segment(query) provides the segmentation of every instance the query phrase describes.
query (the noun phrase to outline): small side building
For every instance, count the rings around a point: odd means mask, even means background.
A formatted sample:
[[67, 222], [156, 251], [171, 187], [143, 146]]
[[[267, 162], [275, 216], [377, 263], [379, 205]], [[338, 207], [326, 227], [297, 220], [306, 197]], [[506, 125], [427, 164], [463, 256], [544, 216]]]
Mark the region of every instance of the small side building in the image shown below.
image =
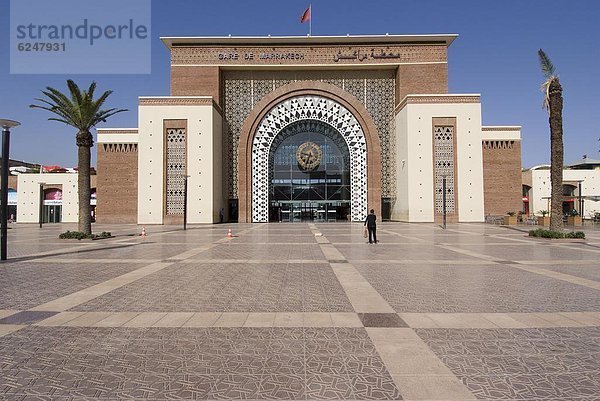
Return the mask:
[[[575, 210], [585, 218], [590, 218], [600, 211], [600, 160], [585, 157], [571, 164], [567, 165], [563, 171], [563, 213], [568, 213]], [[541, 215], [541, 211], [550, 210], [551, 183], [550, 178], [550, 165], [539, 165], [522, 171], [522, 177], [523, 207], [524, 213]]]
[[[18, 189], [17, 208], [17, 223], [40, 223], [40, 207], [45, 223], [78, 223], [78, 173], [46, 173], [44, 174], [20, 174], [16, 176]], [[91, 190], [92, 198], [90, 202], [92, 206], [92, 218], [94, 218], [96, 183], [96, 175], [91, 175]]]

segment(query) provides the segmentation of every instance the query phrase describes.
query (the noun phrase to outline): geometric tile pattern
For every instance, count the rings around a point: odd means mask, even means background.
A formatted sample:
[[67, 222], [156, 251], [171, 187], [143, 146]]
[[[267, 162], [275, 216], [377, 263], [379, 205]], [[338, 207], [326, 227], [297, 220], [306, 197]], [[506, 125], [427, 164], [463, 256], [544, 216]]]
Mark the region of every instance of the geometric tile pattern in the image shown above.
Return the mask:
[[406, 323], [395, 313], [360, 313], [358, 315], [365, 328], [366, 327], [408, 327]]
[[373, 287], [380, 293], [396, 312], [463, 313], [479, 312], [484, 313], [595, 311], [600, 310], [600, 297], [596, 290], [542, 276], [505, 265], [483, 266], [446, 265], [441, 261], [435, 264], [414, 265], [388, 264], [380, 266], [355, 262], [353, 264]]
[[268, 222], [269, 186], [269, 157], [274, 139], [288, 126], [304, 120], [313, 120], [330, 125], [345, 139], [350, 155], [351, 207], [351, 215], [352, 221], [361, 221], [365, 219], [367, 207], [367, 157], [366, 142], [362, 128], [352, 113], [340, 104], [327, 98], [316, 96], [298, 96], [286, 100], [273, 107], [264, 117], [258, 126], [252, 143], [252, 222]]
[[185, 328], [169, 329], [41, 327], [31, 326], [1, 338], [0, 344], [0, 368], [2, 375], [0, 394], [18, 400], [27, 395], [56, 399], [71, 397], [88, 397], [96, 399], [269, 399], [401, 399], [399, 392], [368, 336], [364, 328]]
[[[95, 231], [111, 231], [118, 237], [104, 241], [68, 242], [56, 239], [68, 226], [47, 224], [42, 230], [30, 225], [14, 224], [9, 232], [10, 251], [23, 258], [2, 263], [0, 269], [0, 400], [40, 400], [293, 399], [448, 399], [449, 389], [470, 391], [479, 399], [597, 400], [600, 350], [600, 299], [597, 287], [599, 226], [585, 225], [588, 244], [529, 242], [521, 231], [480, 224], [452, 225], [444, 231], [433, 225], [385, 223], [379, 229], [384, 242], [376, 247], [365, 245], [361, 224], [342, 223], [231, 225], [197, 226], [185, 231], [173, 226], [146, 226], [149, 237], [129, 236], [139, 231], [136, 225], [96, 225]], [[23, 311], [61, 298], [63, 311], [33, 326], [19, 326], [55, 313]], [[403, 320], [414, 328], [362, 327], [401, 325]], [[396, 321], [393, 311], [409, 311]], [[230, 226], [237, 237], [224, 239]], [[215, 305], [223, 312], [201, 312]], [[200, 313], [179, 313], [192, 307]], [[330, 260], [350, 262], [330, 265]], [[168, 259], [172, 265], [155, 264]]]
[[454, 126], [434, 126], [434, 163], [435, 185], [435, 211], [439, 214], [443, 213], [443, 202], [444, 198], [443, 189], [443, 177], [446, 176], [446, 194], [445, 198], [446, 206], [446, 211], [452, 213], [455, 211], [455, 205], [454, 182], [455, 181], [454, 172], [454, 130]]
[[479, 399], [567, 400], [596, 400], [600, 392], [599, 368], [600, 356], [600, 327], [581, 328], [497, 329], [417, 329], [417, 333], [433, 351], [471, 391]]
[[165, 312], [276, 312], [294, 311], [317, 312], [353, 312], [352, 307], [331, 268], [328, 264], [293, 263], [235, 264], [206, 263], [199, 268], [197, 264], [180, 264], [171, 266], [161, 271], [115, 290], [72, 309], [79, 311], [142, 311]]
[[600, 281], [600, 270], [597, 263], [598, 262], [590, 261], [590, 264], [586, 266], [571, 266], [547, 264], [543, 265], [543, 269], [559, 272], [570, 275], [594, 281]]
[[126, 273], [141, 266], [132, 264], [93, 263], [59, 264], [46, 264], [40, 272], [40, 263], [9, 263], [0, 265], [0, 309], [27, 309], [40, 304], [88, 287]]
[[50, 312], [28, 311], [22, 311], [4, 318], [0, 319], [0, 324], [14, 324], [21, 325], [32, 324], [37, 322], [48, 318], [56, 314], [58, 312]]
[[324, 82], [339, 87], [358, 99], [366, 108], [373, 120], [378, 132], [382, 151], [381, 159], [382, 189], [382, 197], [389, 198], [395, 197], [395, 162], [396, 158], [394, 109], [395, 103], [395, 73], [391, 70], [339, 71], [315, 71], [301, 70], [299, 71], [224, 71], [223, 80], [225, 133], [224, 146], [224, 168], [227, 172], [226, 179], [229, 198], [238, 198], [237, 180], [238, 176], [238, 149], [240, 132], [244, 121], [258, 101], [275, 89], [289, 83], [308, 80]]
[[186, 129], [167, 129], [166, 146], [167, 144], [166, 155], [167, 162], [166, 167], [166, 213], [169, 215], [183, 214], [184, 210], [184, 192], [186, 168]]

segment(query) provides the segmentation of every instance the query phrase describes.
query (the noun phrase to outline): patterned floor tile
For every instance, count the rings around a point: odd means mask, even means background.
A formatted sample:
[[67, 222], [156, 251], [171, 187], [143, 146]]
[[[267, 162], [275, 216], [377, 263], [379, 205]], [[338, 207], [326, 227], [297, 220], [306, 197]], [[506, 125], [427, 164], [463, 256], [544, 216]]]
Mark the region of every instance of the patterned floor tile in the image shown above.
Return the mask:
[[397, 314], [393, 313], [360, 313], [358, 315], [364, 326], [365, 327], [409, 327]]
[[10, 262], [0, 265], [0, 309], [27, 309], [46, 302], [124, 274], [141, 267], [139, 264], [87, 263], [65, 264], [49, 264], [45, 265], [38, 263], [23, 262], [19, 263]]
[[[398, 391], [363, 328], [107, 328], [30, 326], [0, 339], [0, 368], [4, 374], [0, 386], [0, 394], [16, 398], [30, 394], [50, 397], [140, 399], [353, 399], [358, 393], [361, 399], [398, 399]], [[352, 357], [344, 350], [352, 348]]]
[[460, 266], [440, 264], [436, 265], [426, 265], [392, 264], [377, 266], [367, 264], [353, 263], [357, 269], [397, 312], [426, 312], [435, 313], [486, 312], [490, 313], [509, 312], [544, 312], [595, 311], [600, 309], [600, 300], [596, 290], [513, 268], [509, 265], [488, 265]]
[[353, 310], [342, 288], [330, 267], [325, 264], [214, 264], [188, 264], [174, 265], [74, 308], [78, 311], [125, 311], [204, 312], [218, 311], [236, 312], [314, 311], [323, 312], [352, 312]]
[[584, 328], [518, 329], [416, 329], [417, 333], [456, 376], [460, 378], [478, 399], [526, 399], [530, 400], [571, 399], [576, 400], [597, 396], [600, 392], [600, 328]]
[[4, 318], [0, 319], [0, 324], [10, 324], [23, 325], [32, 324], [48, 318], [57, 314], [59, 312], [51, 312], [29, 311], [22, 311]]

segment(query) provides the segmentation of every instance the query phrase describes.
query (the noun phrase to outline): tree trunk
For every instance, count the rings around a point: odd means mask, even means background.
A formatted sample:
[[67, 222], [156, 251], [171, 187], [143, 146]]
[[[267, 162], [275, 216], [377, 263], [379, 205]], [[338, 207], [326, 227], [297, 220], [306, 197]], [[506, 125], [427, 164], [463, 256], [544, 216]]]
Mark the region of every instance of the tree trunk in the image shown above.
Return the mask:
[[93, 138], [90, 132], [80, 132], [77, 134], [78, 156], [78, 195], [79, 205], [78, 228], [79, 231], [89, 235], [92, 233], [91, 226], [91, 221], [90, 198], [91, 193], [90, 186], [90, 170], [91, 154], [90, 150], [93, 143]]
[[562, 230], [563, 226], [563, 190], [562, 186], [563, 174], [563, 138], [562, 115], [563, 104], [562, 87], [557, 77], [549, 84], [549, 119], [551, 138], [551, 168], [550, 172], [551, 184], [551, 209], [550, 230]]

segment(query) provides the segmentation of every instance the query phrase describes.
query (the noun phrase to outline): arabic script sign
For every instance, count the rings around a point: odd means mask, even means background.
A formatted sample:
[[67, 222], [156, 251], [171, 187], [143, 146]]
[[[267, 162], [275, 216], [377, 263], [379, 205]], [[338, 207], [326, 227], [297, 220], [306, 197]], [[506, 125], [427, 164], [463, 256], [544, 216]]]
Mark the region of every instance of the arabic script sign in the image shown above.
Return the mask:
[[172, 64], [177, 65], [193, 64], [198, 65], [266, 65], [317, 64], [358, 64], [362, 63], [375, 64], [390, 64], [428, 62], [447, 62], [447, 49], [445, 45], [430, 45], [426, 46], [412, 45], [397, 45], [395, 46], [256, 46], [240, 46], [220, 47], [192, 46], [172, 47], [171, 60]]
[[334, 62], [338, 62], [341, 60], [353, 60], [362, 61], [371, 59], [375, 60], [388, 59], [400, 59], [401, 57], [400, 52], [385, 52], [383, 48], [377, 52], [373, 49], [371, 49], [370, 53], [366, 52], [361, 53], [361, 50], [356, 50], [350, 53], [343, 53], [340, 51], [334, 55], [333, 60]]

